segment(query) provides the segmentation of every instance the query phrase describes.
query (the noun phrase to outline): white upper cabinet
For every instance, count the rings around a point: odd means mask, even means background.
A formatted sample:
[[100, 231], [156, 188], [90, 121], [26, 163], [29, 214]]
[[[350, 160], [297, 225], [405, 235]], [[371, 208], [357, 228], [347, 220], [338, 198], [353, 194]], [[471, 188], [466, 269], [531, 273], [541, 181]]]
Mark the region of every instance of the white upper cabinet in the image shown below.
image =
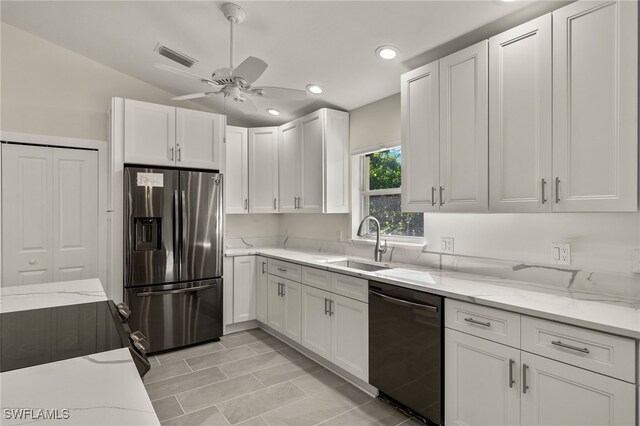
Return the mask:
[[249, 189], [248, 204], [250, 213], [278, 213], [278, 196], [279, 192], [278, 183], [278, 127], [265, 127], [263, 128], [255, 128], [249, 129]]
[[221, 157], [221, 145], [225, 132], [225, 117], [217, 114], [180, 108], [176, 108], [176, 166], [188, 168], [213, 169], [220, 169], [222, 164]]
[[226, 126], [226, 151], [224, 183], [225, 185], [225, 211], [227, 214], [240, 213], [248, 213], [249, 187], [249, 156], [248, 133], [246, 128], [230, 126]]
[[124, 99], [124, 130], [125, 162], [137, 164], [149, 164], [161, 166], [175, 166], [176, 118], [175, 107]]
[[553, 202], [555, 211], [637, 211], [638, 110], [638, 3], [634, 1], [577, 2], [553, 12], [553, 168], [555, 192]]
[[440, 171], [441, 211], [464, 212], [483, 212], [488, 210], [488, 41], [485, 40], [439, 60], [440, 73]]
[[298, 207], [299, 199], [301, 192], [301, 183], [302, 165], [300, 143], [300, 124], [299, 119], [279, 127], [278, 132], [279, 156], [279, 210], [281, 213], [296, 212]]
[[132, 100], [124, 99], [124, 163], [161, 166], [175, 166], [187, 168], [220, 169], [222, 165], [221, 156], [221, 146], [225, 131], [225, 117], [221, 115]]
[[548, 14], [493, 37], [489, 40], [489, 90], [490, 210], [497, 212], [540, 212], [551, 211], [551, 190], [552, 176], [551, 165], [552, 143], [552, 86], [551, 15]]
[[279, 127], [280, 171], [280, 212], [313, 213], [345, 213], [349, 212], [349, 121], [349, 113], [327, 109], [322, 109]]
[[401, 75], [402, 154], [402, 210], [408, 212], [438, 211], [439, 207], [438, 202], [439, 171], [439, 65], [437, 61]]

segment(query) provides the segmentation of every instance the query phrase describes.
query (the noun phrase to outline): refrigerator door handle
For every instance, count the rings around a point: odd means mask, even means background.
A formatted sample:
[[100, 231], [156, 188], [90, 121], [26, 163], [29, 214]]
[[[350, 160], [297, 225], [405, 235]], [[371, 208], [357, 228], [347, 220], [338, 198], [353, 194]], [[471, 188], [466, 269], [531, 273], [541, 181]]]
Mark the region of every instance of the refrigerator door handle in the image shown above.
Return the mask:
[[185, 205], [186, 194], [185, 190], [181, 190], [180, 202], [181, 224], [181, 232], [182, 236], [180, 240], [180, 244], [179, 244], [181, 248], [180, 253], [180, 258], [181, 270], [183, 266], [186, 270], [185, 259], [185, 250], [184, 248], [186, 244], [187, 238], [187, 216], [184, 211]]
[[213, 284], [187, 288], [171, 290], [156, 291], [142, 292], [136, 293], [136, 296], [141, 297], [161, 295], [170, 294], [177, 294], [182, 293], [193, 292], [215, 287], [217, 286], [217, 283]]
[[179, 229], [177, 225], [177, 217], [179, 213], [179, 200], [178, 191], [174, 189], [173, 200], [172, 216], [173, 236], [173, 248], [174, 246], [173, 255], [173, 259], [174, 265], [179, 265], [180, 263], [177, 259], [181, 259], [180, 250], [180, 238]]

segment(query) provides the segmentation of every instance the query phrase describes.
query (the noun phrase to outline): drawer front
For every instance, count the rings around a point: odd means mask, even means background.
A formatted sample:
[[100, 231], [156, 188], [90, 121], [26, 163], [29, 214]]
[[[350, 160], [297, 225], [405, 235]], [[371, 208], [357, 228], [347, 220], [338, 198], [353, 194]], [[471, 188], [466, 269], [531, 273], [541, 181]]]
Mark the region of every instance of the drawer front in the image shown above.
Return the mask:
[[367, 280], [354, 277], [337, 273], [332, 273], [331, 283], [331, 287], [330, 291], [341, 295], [367, 303], [368, 303], [368, 282]]
[[450, 299], [445, 299], [445, 326], [454, 329], [503, 344], [518, 348], [520, 347], [520, 315], [513, 313], [496, 309]]
[[283, 261], [273, 259], [269, 259], [268, 264], [269, 270], [269, 274], [278, 276], [299, 282], [301, 281], [301, 265]]
[[634, 340], [560, 323], [529, 317], [522, 317], [522, 349], [526, 351], [620, 379], [628, 382], [635, 383], [635, 344]]
[[328, 271], [314, 268], [306, 267], [302, 267], [302, 283], [311, 286], [321, 289], [326, 290], [330, 290], [331, 284], [332, 273]]

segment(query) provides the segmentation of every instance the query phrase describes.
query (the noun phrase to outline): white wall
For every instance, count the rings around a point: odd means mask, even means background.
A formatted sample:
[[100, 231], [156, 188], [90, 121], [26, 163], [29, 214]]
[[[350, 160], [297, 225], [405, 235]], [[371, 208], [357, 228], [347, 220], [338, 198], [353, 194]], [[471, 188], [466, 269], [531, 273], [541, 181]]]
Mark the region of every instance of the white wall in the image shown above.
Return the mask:
[[5, 23], [0, 23], [1, 48], [0, 53], [0, 130], [7, 131], [102, 140], [107, 140], [107, 111], [111, 97], [122, 97], [201, 110], [207, 110], [196, 103], [171, 101], [172, 94], [155, 87]]
[[226, 238], [257, 237], [276, 237], [280, 235], [280, 215], [274, 214], [232, 214], [226, 216]]

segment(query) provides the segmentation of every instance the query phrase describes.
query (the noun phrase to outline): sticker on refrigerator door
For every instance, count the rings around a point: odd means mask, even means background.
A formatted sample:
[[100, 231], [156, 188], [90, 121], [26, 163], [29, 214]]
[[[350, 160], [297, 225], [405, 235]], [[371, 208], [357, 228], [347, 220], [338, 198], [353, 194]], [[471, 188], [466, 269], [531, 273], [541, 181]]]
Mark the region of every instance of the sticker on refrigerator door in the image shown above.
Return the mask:
[[161, 173], [146, 173], [139, 172], [137, 175], [137, 186], [158, 187], [164, 187], [163, 180], [164, 175]]

